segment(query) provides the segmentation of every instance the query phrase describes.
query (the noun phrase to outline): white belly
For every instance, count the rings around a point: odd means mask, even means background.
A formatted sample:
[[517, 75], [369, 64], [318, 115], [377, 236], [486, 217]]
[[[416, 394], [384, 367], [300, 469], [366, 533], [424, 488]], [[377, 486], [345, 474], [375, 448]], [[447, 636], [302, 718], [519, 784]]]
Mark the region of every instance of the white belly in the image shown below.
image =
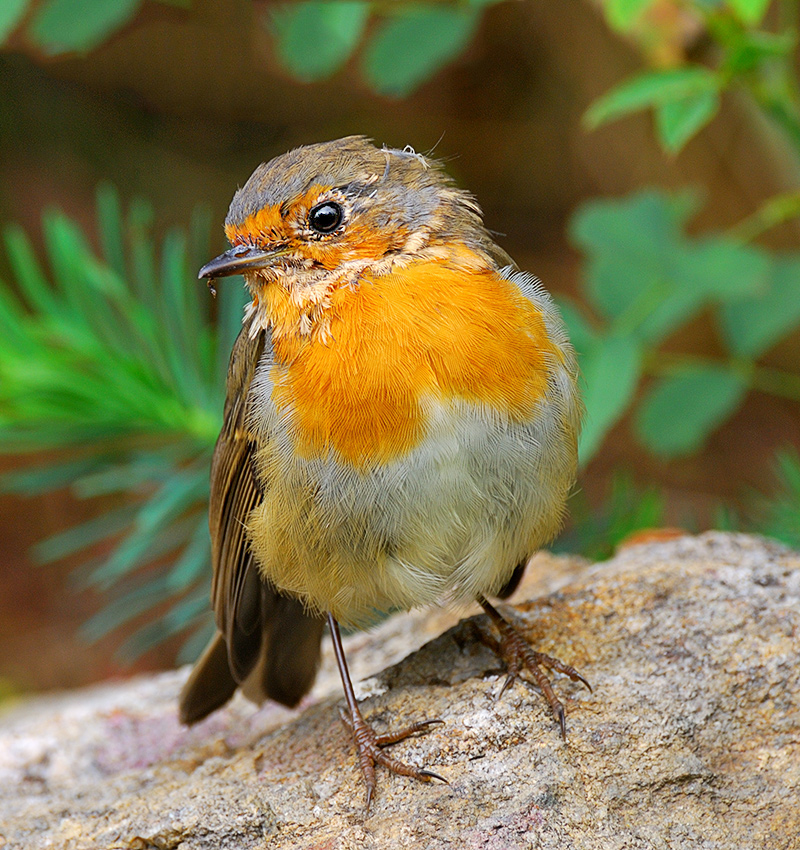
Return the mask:
[[376, 469], [358, 470], [331, 457], [310, 460], [297, 457], [291, 446], [291, 417], [278, 417], [267, 397], [255, 408], [253, 419], [263, 438], [256, 462], [266, 487], [265, 500], [248, 518], [251, 544], [264, 576], [279, 588], [300, 598], [314, 611], [331, 612], [344, 623], [364, 625], [384, 611], [434, 603], [443, 597], [474, 598], [476, 594], [492, 595], [507, 581], [516, 565], [553, 537], [561, 522], [563, 506], [575, 475], [576, 457], [575, 435], [578, 407], [572, 378], [557, 366], [548, 395], [530, 424], [512, 424], [466, 401], [429, 402], [425, 440], [406, 456]]

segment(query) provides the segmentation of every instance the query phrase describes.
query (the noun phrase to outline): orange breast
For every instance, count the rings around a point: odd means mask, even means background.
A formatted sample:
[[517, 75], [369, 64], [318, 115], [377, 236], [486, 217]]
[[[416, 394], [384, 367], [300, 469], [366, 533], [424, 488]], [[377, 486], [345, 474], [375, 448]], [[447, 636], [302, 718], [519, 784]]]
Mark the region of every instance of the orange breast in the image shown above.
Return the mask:
[[510, 283], [491, 271], [472, 272], [453, 269], [434, 262], [422, 262], [377, 278], [364, 278], [357, 288], [346, 286], [333, 292], [327, 311], [330, 335], [324, 338], [276, 335], [273, 400], [280, 411], [291, 413], [299, 453], [309, 458], [333, 450], [355, 466], [366, 467], [400, 457], [420, 443], [426, 433], [426, 399], [443, 401], [456, 398], [487, 405], [513, 421], [528, 420], [545, 392], [547, 367], [559, 354], [548, 337], [541, 312]]

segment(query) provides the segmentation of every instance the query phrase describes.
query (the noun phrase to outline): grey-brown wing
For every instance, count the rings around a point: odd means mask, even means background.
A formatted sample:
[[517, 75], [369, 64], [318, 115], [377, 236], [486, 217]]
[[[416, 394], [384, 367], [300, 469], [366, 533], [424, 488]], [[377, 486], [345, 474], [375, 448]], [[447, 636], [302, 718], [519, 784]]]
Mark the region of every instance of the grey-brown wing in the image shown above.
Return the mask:
[[243, 331], [234, 345], [229, 369], [223, 426], [215, 448], [212, 464], [209, 520], [212, 548], [213, 575], [211, 599], [219, 631], [195, 667], [181, 695], [180, 707], [181, 719], [187, 723], [195, 722], [225, 703], [240, 684], [247, 696], [259, 702], [267, 697], [294, 706], [314, 682], [324, 621], [307, 615], [297, 600], [284, 596], [262, 580], [251, 552], [246, 529], [247, 516], [264, 496], [255, 468], [255, 442], [247, 427], [249, 396], [255, 372], [269, 342], [264, 332], [252, 339]]
[[260, 651], [261, 583], [247, 540], [246, 521], [249, 514], [264, 496], [256, 476], [254, 458], [256, 447], [247, 427], [248, 397], [257, 366], [264, 352], [265, 336], [263, 332], [253, 339], [242, 331], [234, 344], [229, 370], [223, 425], [215, 447], [212, 463], [209, 513], [213, 574], [211, 598], [218, 626], [227, 646], [231, 672], [236, 682], [242, 682], [252, 669]]

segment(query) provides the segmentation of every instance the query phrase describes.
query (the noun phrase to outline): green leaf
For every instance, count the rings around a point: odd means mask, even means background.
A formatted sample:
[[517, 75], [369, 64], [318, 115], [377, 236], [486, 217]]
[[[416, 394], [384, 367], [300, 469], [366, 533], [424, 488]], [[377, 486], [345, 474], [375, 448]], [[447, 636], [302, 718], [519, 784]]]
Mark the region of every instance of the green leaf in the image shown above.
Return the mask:
[[589, 461], [599, 448], [608, 430], [620, 419], [632, 400], [641, 372], [641, 350], [635, 338], [612, 336], [600, 339], [584, 353], [581, 362], [582, 375], [585, 388], [583, 396], [586, 412], [579, 444], [579, 454], [583, 466]]
[[30, 241], [22, 228], [17, 225], [9, 225], [4, 232], [5, 244], [8, 257], [15, 278], [28, 304], [31, 308], [46, 314], [57, 310], [56, 301], [51, 288], [33, 251]]
[[20, 358], [32, 354], [37, 346], [30, 336], [30, 321], [15, 293], [8, 288], [4, 282], [0, 280], [0, 376], [2, 376], [3, 368], [7, 363], [2, 356], [5, 348], [13, 358]]
[[644, 108], [661, 106], [665, 104], [706, 93], [717, 92], [722, 84], [715, 73], [702, 66], [688, 66], [680, 68], [648, 72], [639, 74], [615, 87], [594, 102], [584, 115], [584, 122], [589, 129], [594, 129], [603, 124]]
[[4, 0], [0, 5], [0, 44], [2, 44], [6, 39], [15, 29], [20, 22], [29, 4], [29, 0]]
[[156, 272], [155, 249], [149, 232], [155, 215], [149, 203], [136, 198], [131, 205], [128, 216], [128, 233], [130, 242], [132, 287], [142, 304], [153, 304], [159, 296], [158, 276]]
[[52, 536], [38, 543], [34, 548], [34, 554], [37, 560], [44, 563], [59, 560], [117, 534], [129, 525], [137, 510], [135, 505], [126, 505], [120, 508], [104, 512], [101, 516], [97, 517]]
[[688, 140], [693, 136], [714, 117], [719, 108], [719, 93], [715, 91], [704, 91], [658, 105], [655, 113], [657, 133], [663, 147], [670, 153], [678, 153]]
[[204, 328], [199, 301], [201, 287], [186, 284], [193, 276], [188, 273], [186, 239], [183, 233], [175, 228], [166, 233], [162, 249], [161, 278], [161, 294], [164, 311], [163, 317], [165, 346], [169, 359], [172, 374], [178, 378], [175, 384], [187, 402], [202, 405], [206, 401], [199, 359], [191, 354], [202, 346]]
[[581, 247], [592, 252], [624, 250], [647, 254], [655, 244], [674, 243], [680, 238], [681, 229], [700, 204], [696, 195], [689, 191], [671, 194], [655, 189], [645, 189], [621, 198], [606, 198], [586, 202], [577, 212], [570, 223], [570, 232], [573, 238]]
[[97, 216], [100, 233], [100, 239], [105, 260], [122, 280], [126, 277], [127, 271], [125, 258], [123, 216], [118, 192], [113, 185], [105, 183], [98, 186], [96, 193]]
[[643, 400], [636, 417], [636, 426], [639, 437], [652, 452], [665, 458], [671, 458], [691, 454], [701, 447], [709, 435], [737, 409], [747, 392], [747, 383], [742, 376], [725, 368], [710, 365], [686, 368], [679, 373], [658, 381]]
[[709, 303], [731, 300], [754, 294], [764, 288], [769, 266], [768, 255], [761, 248], [740, 245], [722, 235], [692, 240], [682, 233], [693, 204], [689, 195], [670, 196], [654, 191], [644, 191], [622, 199], [591, 202], [581, 208], [571, 222], [571, 236], [588, 254], [585, 288], [588, 298], [596, 309], [611, 322], [615, 334], [632, 334], [649, 343], [658, 343], [677, 327], [694, 316]]
[[201, 587], [178, 602], [160, 619], [147, 624], [135, 632], [118, 650], [117, 654], [123, 661], [132, 661], [155, 646], [172, 636], [184, 630], [208, 609], [209, 591], [207, 587]]
[[[92, 582], [107, 587], [148, 558], [149, 548], [156, 544], [157, 536], [162, 535], [172, 527], [179, 528], [176, 520], [208, 497], [208, 485], [205, 473], [175, 473], [138, 511], [133, 528], [102, 567], [93, 573]], [[180, 535], [176, 534], [175, 546], [186, 542], [182, 527]]]
[[279, 4], [269, 10], [269, 23], [276, 40], [277, 55], [290, 72], [300, 80], [310, 82], [331, 76], [347, 61], [361, 38], [369, 13], [369, 6], [366, 2], [343, 0], [339, 2], [309, 2]]
[[686, 280], [686, 287], [699, 289], [706, 295], [724, 302], [741, 299], [749, 295], [764, 292], [767, 288], [771, 265], [770, 254], [757, 246], [743, 245], [723, 234], [689, 240], [689, 248], [680, 259], [680, 273]]
[[133, 19], [138, 11], [142, 0], [45, 0], [37, 11], [30, 27], [31, 34], [41, 47], [51, 55], [74, 51], [86, 52], [97, 46], [115, 31]]
[[379, 93], [397, 97], [405, 96], [431, 77], [466, 47], [472, 38], [480, 18], [480, 10], [474, 7], [410, 3], [398, 7], [396, 14], [384, 23], [369, 41], [363, 56], [363, 71], [371, 87]]
[[216, 356], [217, 364], [216, 386], [224, 393], [226, 376], [231, 353], [235, 340], [242, 328], [242, 319], [244, 306], [249, 301], [249, 295], [241, 276], [231, 276], [224, 285], [219, 287], [217, 298], [218, 303], [217, 324]]
[[78, 477], [91, 473], [103, 464], [104, 458], [93, 455], [60, 463], [52, 463], [42, 466], [37, 466], [29, 469], [17, 470], [0, 475], [0, 490], [27, 495], [32, 495], [71, 485]]
[[167, 586], [170, 593], [180, 592], [206, 574], [211, 560], [211, 549], [208, 518], [204, 512], [199, 520], [188, 544], [169, 572]]
[[731, 352], [739, 356], [754, 359], [758, 358], [796, 328], [800, 322], [800, 254], [775, 259], [770, 268], [767, 287], [757, 295], [722, 305], [719, 316], [724, 337]]
[[611, 27], [615, 30], [625, 32], [629, 30], [644, 11], [655, 4], [656, 0], [605, 0], [605, 15]]
[[119, 596], [107, 604], [96, 614], [85, 622], [81, 628], [82, 637], [89, 641], [96, 641], [148, 610], [161, 604], [168, 594], [167, 582], [168, 576], [162, 574]]
[[745, 24], [750, 25], [757, 25], [763, 17], [769, 5], [770, 0], [727, 0], [728, 4]]
[[[774, 33], [761, 30], [750, 30], [731, 25], [729, 32], [722, 41], [725, 49], [721, 71], [728, 79], [740, 79], [745, 75], [755, 72], [759, 76], [771, 73], [769, 66], [774, 59], [785, 60], [792, 56], [795, 49], [797, 38], [795, 32], [791, 29]], [[782, 100], [790, 95], [775, 95]]]
[[74, 475], [72, 483], [72, 490], [78, 498], [85, 499], [128, 491], [136, 491], [150, 485], [164, 481], [174, 475], [175, 468], [183, 465], [185, 458], [171, 447], [164, 450], [125, 455], [122, 459], [113, 457], [103, 459], [103, 463], [95, 463], [99, 468]]

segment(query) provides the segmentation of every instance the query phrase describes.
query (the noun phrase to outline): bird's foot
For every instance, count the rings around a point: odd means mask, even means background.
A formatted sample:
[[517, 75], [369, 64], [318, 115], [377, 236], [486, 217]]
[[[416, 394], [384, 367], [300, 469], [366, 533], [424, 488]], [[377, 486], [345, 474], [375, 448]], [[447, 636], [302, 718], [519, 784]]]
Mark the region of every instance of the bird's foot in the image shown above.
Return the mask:
[[592, 689], [587, 680], [573, 667], [549, 655], [533, 650], [519, 632], [485, 599], [479, 598], [479, 602], [500, 634], [499, 641], [483, 629], [478, 629], [481, 641], [490, 647], [507, 665], [507, 676], [498, 694], [497, 699], [517, 680], [523, 670], [527, 670], [543, 693], [561, 730], [562, 738], [566, 738], [565, 708], [555, 693], [550, 680], [542, 668], [567, 675], [571, 680], [581, 682], [591, 693]]
[[435, 772], [410, 766], [388, 755], [382, 748], [401, 741], [418, 732], [426, 730], [430, 725], [444, 723], [440, 718], [420, 721], [400, 730], [379, 735], [364, 719], [358, 708], [352, 713], [341, 707], [340, 712], [343, 721], [352, 733], [367, 789], [366, 808], [368, 812], [376, 784], [375, 773], [375, 765], [380, 764], [396, 774], [407, 776], [423, 781], [435, 779], [448, 784], [446, 779]]

